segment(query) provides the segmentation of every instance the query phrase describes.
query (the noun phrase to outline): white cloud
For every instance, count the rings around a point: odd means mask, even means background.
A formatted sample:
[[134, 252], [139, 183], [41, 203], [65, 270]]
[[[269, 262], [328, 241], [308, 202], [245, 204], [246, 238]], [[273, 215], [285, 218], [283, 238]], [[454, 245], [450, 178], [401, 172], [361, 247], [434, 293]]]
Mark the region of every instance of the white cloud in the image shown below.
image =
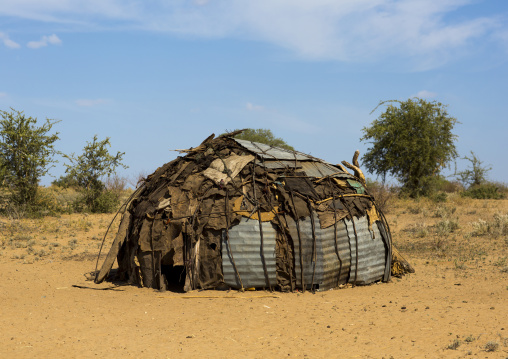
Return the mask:
[[7, 93], [3, 92], [0, 92], [0, 98], [5, 97], [7, 97]]
[[6, 47], [13, 48], [13, 49], [20, 48], [20, 45], [9, 38], [5, 33], [1, 32], [0, 33], [0, 40]]
[[[146, 2], [134, 0], [4, 0], [0, 4], [0, 15], [13, 16], [67, 25], [71, 28], [84, 27], [91, 29], [127, 29], [131, 28], [207, 37], [229, 37], [264, 41], [278, 45], [306, 59], [372, 62], [385, 58], [401, 58], [410, 59], [421, 69], [436, 67], [455, 57], [474, 50], [475, 44], [490, 40], [501, 42], [507, 26], [495, 8], [490, 16], [478, 16], [469, 12], [468, 5], [475, 4], [475, 0], [265, 0], [248, 1], [228, 0], [217, 1], [201, 0], [168, 2], [161, 0]], [[31, 43], [35, 47], [50, 43], [42, 40]], [[454, 15], [460, 11], [460, 17]]]
[[103, 99], [79, 99], [74, 102], [79, 106], [84, 107], [90, 107], [108, 103], [110, 101]]
[[423, 91], [419, 91], [416, 95], [410, 96], [412, 97], [416, 97], [424, 99], [434, 98], [437, 97], [437, 93], [426, 90], [421, 90]]
[[34, 49], [36, 49], [47, 46], [50, 44], [53, 45], [60, 45], [62, 42], [58, 37], [57, 35], [53, 34], [49, 36], [42, 36], [41, 40], [37, 41], [31, 41], [27, 43], [27, 47]]
[[246, 109], [249, 111], [260, 111], [264, 109], [264, 107], [259, 105], [255, 105], [249, 102], [246, 105]]

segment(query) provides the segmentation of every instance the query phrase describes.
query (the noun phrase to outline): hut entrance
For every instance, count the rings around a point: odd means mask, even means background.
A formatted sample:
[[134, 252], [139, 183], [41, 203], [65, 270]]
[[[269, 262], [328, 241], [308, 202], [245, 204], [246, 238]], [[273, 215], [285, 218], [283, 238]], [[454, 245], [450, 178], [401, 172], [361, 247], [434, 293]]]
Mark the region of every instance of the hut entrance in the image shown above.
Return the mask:
[[161, 265], [161, 271], [166, 281], [166, 289], [173, 292], [179, 292], [183, 293], [185, 284], [186, 274], [185, 266]]

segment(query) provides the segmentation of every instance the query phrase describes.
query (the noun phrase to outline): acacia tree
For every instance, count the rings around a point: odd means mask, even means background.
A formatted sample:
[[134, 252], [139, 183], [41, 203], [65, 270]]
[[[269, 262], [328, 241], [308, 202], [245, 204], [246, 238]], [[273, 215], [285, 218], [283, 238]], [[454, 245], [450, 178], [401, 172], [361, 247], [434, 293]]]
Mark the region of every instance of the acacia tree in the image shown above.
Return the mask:
[[97, 135], [94, 135], [92, 142], [87, 142], [82, 154], [77, 157], [73, 154], [64, 157], [69, 159], [71, 163], [66, 165], [69, 179], [73, 179], [83, 191], [83, 200], [86, 207], [92, 212], [109, 212], [118, 202], [118, 198], [113, 198], [110, 193], [105, 192], [105, 185], [102, 179], [110, 176], [116, 172], [116, 167], [129, 168], [121, 162], [125, 152], [119, 152], [115, 155], [110, 154], [108, 148], [111, 146], [109, 137], [101, 141], [98, 140]]
[[247, 140], [249, 141], [263, 143], [271, 146], [283, 148], [294, 151], [294, 148], [286, 143], [282, 138], [275, 137], [271, 130], [267, 129], [249, 129], [251, 128], [243, 130], [239, 135], [233, 136], [238, 139]]
[[477, 157], [473, 151], [470, 151], [472, 157], [465, 156], [462, 158], [469, 161], [471, 165], [465, 170], [458, 173], [457, 174], [462, 183], [470, 187], [474, 186], [478, 186], [484, 184], [487, 180], [487, 174], [493, 167], [483, 165], [484, 162]]
[[35, 203], [38, 190], [39, 181], [49, 170], [56, 161], [53, 156], [57, 153], [53, 144], [59, 139], [58, 133], [50, 134], [53, 125], [59, 121], [47, 119], [42, 125], [37, 126], [37, 118], [28, 117], [21, 111], [17, 111], [11, 108], [12, 112], [0, 111], [0, 172], [3, 176], [2, 182], [10, 189], [12, 194], [11, 198], [13, 202], [19, 205], [31, 205]]
[[449, 115], [445, 105], [434, 101], [430, 102], [417, 98], [404, 101], [393, 100], [380, 102], [373, 112], [380, 106], [387, 104], [386, 110], [369, 126], [362, 129], [364, 134], [360, 141], [367, 141], [372, 145], [361, 159], [368, 171], [382, 177], [385, 182], [387, 174], [393, 175], [402, 183], [404, 191], [413, 197], [430, 194], [434, 183], [441, 170], [452, 160], [457, 157], [457, 153], [454, 142], [458, 136], [452, 134], [452, 130], [457, 120]]

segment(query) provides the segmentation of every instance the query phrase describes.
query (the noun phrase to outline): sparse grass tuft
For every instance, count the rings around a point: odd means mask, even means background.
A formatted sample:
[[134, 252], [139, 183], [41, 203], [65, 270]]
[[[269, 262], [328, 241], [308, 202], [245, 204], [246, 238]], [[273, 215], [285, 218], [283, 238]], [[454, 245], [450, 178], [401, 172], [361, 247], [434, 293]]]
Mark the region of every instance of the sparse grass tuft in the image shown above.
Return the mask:
[[495, 265], [493, 266], [503, 267], [507, 265], [508, 263], [508, 257], [504, 256], [506, 257], [499, 258], [496, 262], [492, 263]]
[[76, 239], [72, 239], [68, 241], [68, 246], [70, 250], [74, 250], [77, 246], [78, 240]]
[[452, 350], [457, 350], [458, 348], [461, 344], [461, 342], [457, 339], [455, 339], [452, 343], [447, 346], [446, 348]]
[[411, 214], [420, 214], [424, 212], [424, 207], [420, 204], [416, 204], [418, 205], [408, 207], [408, 212]]
[[426, 237], [429, 233], [428, 226], [424, 223], [415, 223], [417, 224], [412, 224], [407, 227], [404, 231], [408, 232], [414, 236], [418, 238], [422, 238]]
[[39, 250], [41, 251], [35, 252], [34, 251], [34, 255], [38, 256], [39, 257], [44, 257], [49, 255], [50, 253], [46, 251], [43, 249]]
[[490, 341], [485, 344], [484, 348], [486, 352], [495, 352], [499, 348], [499, 344], [498, 343], [493, 341]]
[[469, 336], [465, 338], [465, 342], [468, 343], [472, 343], [475, 339], [475, 337], [473, 335], [469, 335]]
[[32, 238], [30, 235], [24, 234], [18, 234], [13, 237], [10, 238], [8, 242], [11, 248], [26, 248], [32, 245], [33, 245]]
[[459, 270], [463, 270], [467, 269], [467, 268], [464, 261], [458, 261], [457, 258], [454, 262], [455, 269]]
[[458, 219], [453, 219], [455, 220], [444, 220], [437, 223], [434, 226], [436, 234], [439, 236], [446, 236], [455, 231], [459, 228]]

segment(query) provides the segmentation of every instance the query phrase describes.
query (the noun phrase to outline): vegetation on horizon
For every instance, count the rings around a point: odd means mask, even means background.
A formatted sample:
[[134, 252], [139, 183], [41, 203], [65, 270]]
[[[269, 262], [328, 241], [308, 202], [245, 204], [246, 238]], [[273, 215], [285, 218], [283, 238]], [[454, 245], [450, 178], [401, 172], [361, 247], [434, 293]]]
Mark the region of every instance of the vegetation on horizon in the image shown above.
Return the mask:
[[255, 142], [263, 143], [271, 146], [278, 147], [294, 151], [294, 148], [288, 144], [281, 138], [275, 137], [275, 136], [270, 129], [253, 129], [249, 128], [244, 130], [233, 138]]
[[[101, 213], [114, 211], [118, 207], [120, 193], [109, 189], [104, 182], [113, 174], [118, 166], [126, 167], [121, 161], [124, 153], [119, 152], [115, 155], [109, 154], [110, 138], [100, 141], [94, 136], [92, 142], [88, 142], [80, 156], [66, 155], [55, 149], [55, 144], [60, 138], [58, 132], [52, 134], [52, 128], [58, 121], [47, 119], [43, 124], [39, 124], [37, 118], [28, 117], [21, 111], [17, 111], [11, 108], [11, 112], [0, 111], [0, 200], [0, 211], [16, 217], [29, 216], [40, 216], [68, 211], [101, 212]], [[40, 179], [45, 176], [57, 161], [55, 155], [60, 155], [69, 160], [71, 164], [65, 164], [67, 175], [53, 182], [54, 186], [71, 187], [81, 194], [70, 204], [66, 201], [59, 203], [57, 191], [49, 191], [39, 186]]]
[[[79, 156], [62, 154], [55, 149], [55, 144], [60, 138], [58, 132], [52, 132], [52, 128], [58, 121], [48, 119], [40, 125], [36, 118], [28, 117], [22, 112], [11, 109], [11, 112], [1, 111], [0, 132], [0, 213], [15, 217], [36, 216], [75, 212], [107, 213], [115, 211], [118, 207], [120, 197], [125, 195], [126, 180], [116, 176], [116, 170], [119, 166], [127, 168], [122, 162], [125, 152], [109, 153], [110, 137], [100, 141], [96, 135], [88, 142]], [[435, 202], [446, 202], [449, 193], [459, 192], [462, 196], [480, 199], [505, 199], [508, 191], [506, 184], [489, 182], [486, 174], [493, 168], [485, 165], [471, 150], [471, 156], [462, 157], [471, 163], [464, 171], [456, 173], [457, 181], [450, 181], [440, 175], [440, 171], [449, 161], [457, 156], [454, 144], [455, 136], [450, 132], [457, 120], [449, 116], [443, 104], [418, 99], [410, 99], [406, 101], [382, 101], [378, 106], [389, 103], [385, 112], [369, 127], [363, 128], [364, 134], [361, 140], [370, 140], [373, 146], [363, 157], [365, 168], [382, 178], [382, 183], [369, 179], [367, 187], [381, 209], [387, 211], [396, 197], [408, 195], [412, 197], [427, 196]], [[247, 129], [234, 137], [293, 150], [282, 138], [275, 137], [270, 129]], [[53, 181], [51, 188], [39, 187], [39, 181], [55, 165], [57, 154], [62, 156], [70, 162], [65, 164], [66, 174]], [[387, 174], [391, 174], [400, 180], [401, 187], [383, 183]], [[393, 106], [393, 102], [397, 103], [400, 107]]]

